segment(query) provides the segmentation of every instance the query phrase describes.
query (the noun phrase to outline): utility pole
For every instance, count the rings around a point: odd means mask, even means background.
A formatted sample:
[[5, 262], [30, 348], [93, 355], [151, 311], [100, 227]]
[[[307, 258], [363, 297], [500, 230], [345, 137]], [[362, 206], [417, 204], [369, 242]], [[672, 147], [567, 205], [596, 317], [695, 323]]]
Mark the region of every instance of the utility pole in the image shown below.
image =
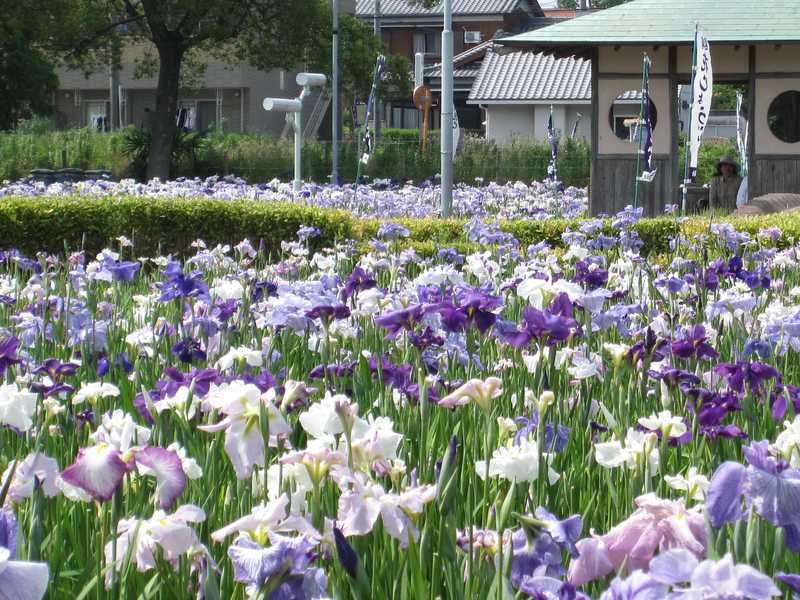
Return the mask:
[[339, 163], [339, 144], [341, 137], [340, 81], [339, 80], [339, 0], [332, 0], [332, 97], [331, 119], [332, 123], [332, 161], [331, 184], [336, 185], [340, 184]]
[[[375, 100], [374, 113], [374, 133], [376, 143], [381, 137], [381, 123], [383, 110], [382, 109], [382, 104], [376, 94]], [[382, 44], [381, 9], [381, 0], [374, 0], [374, 34]]]
[[442, 34], [442, 65], [441, 88], [441, 104], [440, 108], [441, 118], [440, 130], [441, 134], [441, 212], [443, 218], [450, 218], [452, 209], [453, 167], [453, 112], [454, 108], [453, 93], [453, 42], [452, 19], [452, 0], [444, 0], [444, 28]]
[[110, 103], [108, 116], [109, 120], [108, 127], [110, 131], [115, 131], [119, 129], [121, 124], [120, 111], [120, 75], [119, 71], [121, 64], [121, 53], [120, 40], [115, 37], [111, 38], [111, 47], [109, 92]]

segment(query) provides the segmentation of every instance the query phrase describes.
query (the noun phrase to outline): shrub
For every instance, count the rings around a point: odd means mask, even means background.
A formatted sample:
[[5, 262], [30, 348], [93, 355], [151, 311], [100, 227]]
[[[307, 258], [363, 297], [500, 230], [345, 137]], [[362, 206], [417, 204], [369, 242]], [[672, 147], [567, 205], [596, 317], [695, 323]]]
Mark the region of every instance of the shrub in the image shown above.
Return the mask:
[[[195, 239], [200, 238], [211, 244], [235, 244], [247, 237], [254, 244], [263, 244], [268, 252], [279, 252], [282, 240], [293, 240], [300, 226], [309, 225], [320, 228], [321, 236], [312, 241], [315, 247], [329, 246], [337, 240], [352, 239], [364, 245], [376, 236], [380, 221], [355, 219], [349, 212], [315, 208], [297, 203], [274, 203], [243, 200], [179, 199], [116, 197], [98, 199], [54, 197], [7, 197], [0, 200], [0, 248], [16, 248], [29, 255], [42, 251], [53, 253], [82, 249], [94, 253], [109, 245], [115, 237], [124, 235], [134, 240], [137, 255], [151, 255], [161, 253], [184, 253]], [[406, 244], [424, 255], [434, 255], [441, 248], [454, 247], [460, 251], [475, 251], [479, 246], [467, 242], [463, 220], [420, 219], [399, 221], [411, 231]], [[670, 253], [669, 240], [681, 228], [689, 236], [708, 232], [709, 218], [698, 217], [687, 220], [681, 227], [673, 218], [642, 219], [634, 227], [644, 243], [643, 253], [653, 255]], [[565, 220], [505, 221], [500, 226], [518, 239], [523, 248], [544, 240], [555, 247], [563, 246], [562, 233], [569, 228], [575, 229], [578, 222]], [[782, 245], [800, 242], [800, 213], [725, 219], [754, 236], [763, 228], [778, 226], [784, 233]]]

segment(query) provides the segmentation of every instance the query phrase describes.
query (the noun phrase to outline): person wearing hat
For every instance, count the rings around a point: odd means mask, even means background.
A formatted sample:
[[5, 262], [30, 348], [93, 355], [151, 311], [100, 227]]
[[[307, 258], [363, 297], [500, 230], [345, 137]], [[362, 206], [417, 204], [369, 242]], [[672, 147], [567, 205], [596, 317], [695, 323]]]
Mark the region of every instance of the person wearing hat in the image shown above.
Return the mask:
[[739, 174], [739, 165], [733, 157], [729, 156], [724, 156], [718, 162], [716, 168], [716, 173], [710, 182], [709, 201], [709, 207], [712, 209], [721, 209], [727, 212], [733, 212], [737, 207], [737, 197], [742, 183], [742, 179]]

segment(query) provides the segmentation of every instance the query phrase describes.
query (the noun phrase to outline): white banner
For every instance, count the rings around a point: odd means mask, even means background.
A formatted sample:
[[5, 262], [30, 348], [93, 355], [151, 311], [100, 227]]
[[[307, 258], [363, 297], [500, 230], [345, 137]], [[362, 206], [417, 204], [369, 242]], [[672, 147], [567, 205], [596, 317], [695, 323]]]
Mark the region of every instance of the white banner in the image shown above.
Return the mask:
[[689, 173], [691, 181], [695, 182], [702, 136], [707, 124], [710, 113], [713, 90], [713, 72], [709, 42], [702, 30], [698, 28], [696, 33], [695, 48], [695, 71], [693, 87], [693, 100], [689, 143], [690, 157], [690, 169]]
[[452, 124], [453, 134], [453, 158], [455, 158], [459, 145], [461, 137], [461, 131], [460, 124], [457, 113], [455, 107], [453, 107], [453, 120]]

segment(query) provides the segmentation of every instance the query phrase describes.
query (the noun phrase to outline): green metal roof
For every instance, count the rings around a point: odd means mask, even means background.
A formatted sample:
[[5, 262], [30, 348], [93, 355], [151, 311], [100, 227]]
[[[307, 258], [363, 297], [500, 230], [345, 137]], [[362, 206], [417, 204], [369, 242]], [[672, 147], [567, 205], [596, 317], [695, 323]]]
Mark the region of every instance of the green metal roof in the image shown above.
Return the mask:
[[545, 48], [552, 47], [640, 44], [692, 44], [695, 24], [700, 23], [712, 43], [800, 42], [800, 0], [633, 0], [625, 4], [591, 13], [543, 28], [498, 40], [502, 45]]

